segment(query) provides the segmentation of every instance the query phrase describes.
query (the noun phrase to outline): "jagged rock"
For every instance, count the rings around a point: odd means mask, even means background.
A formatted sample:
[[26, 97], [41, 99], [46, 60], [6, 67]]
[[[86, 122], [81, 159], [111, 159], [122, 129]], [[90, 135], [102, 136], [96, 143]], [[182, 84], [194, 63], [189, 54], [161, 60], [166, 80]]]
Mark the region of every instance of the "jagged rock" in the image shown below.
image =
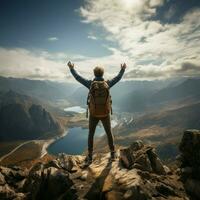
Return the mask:
[[129, 148], [125, 148], [127, 149], [121, 149], [120, 152], [120, 159], [122, 163], [126, 168], [130, 169], [134, 163], [135, 158], [134, 157], [132, 150]]
[[2, 175], [4, 175], [4, 180], [5, 178], [6, 184], [7, 182], [10, 186], [17, 187], [16, 184], [18, 182], [24, 180], [27, 175], [27, 171], [25, 170], [19, 169], [21, 168], [16, 168], [12, 167], [12, 168], [1, 167], [0, 170]]
[[46, 165], [45, 163], [44, 168], [54, 167], [59, 169], [62, 168], [59, 163], [58, 160], [51, 160], [53, 161], [49, 161]]
[[147, 154], [144, 154], [140, 155], [137, 159], [136, 157], [135, 164], [132, 166], [134, 167], [142, 170], [151, 172], [152, 170], [151, 163], [149, 159]]
[[140, 140], [138, 140], [134, 142], [130, 145], [130, 149], [134, 150], [132, 151], [137, 151], [141, 149], [143, 146], [144, 148], [144, 145], [142, 141]]
[[[161, 200], [165, 199], [170, 200], [188, 200], [182, 183], [179, 179], [179, 176], [162, 164], [162, 163], [151, 146], [142, 144], [141, 142], [137, 142], [128, 147], [120, 150], [120, 158], [112, 162], [111, 163], [109, 153], [95, 154], [93, 163], [85, 169], [81, 168], [85, 156], [76, 156], [63, 154], [59, 155], [56, 159], [44, 164], [40, 162], [35, 164], [29, 171], [21, 181], [22, 176], [15, 175], [21, 171], [20, 169], [0, 168], [0, 175], [2, 175], [2, 183], [5, 183], [3, 178], [7, 176], [7, 180], [11, 180], [11, 179], [17, 183], [8, 182], [8, 184], [2, 185], [0, 189], [3, 199], [28, 200], [44, 200], [48, 199], [55, 200], [84, 200], [102, 199], [109, 200], [121, 200], [125, 199], [130, 200]], [[193, 186], [198, 183], [192, 179], [192, 181], [187, 182], [188, 192], [195, 193], [198, 189]], [[15, 178], [13, 179], [13, 173]]]
[[120, 159], [122, 163], [126, 168], [130, 169], [134, 168], [138, 168], [138, 169], [151, 172], [152, 171], [158, 174], [160, 174], [165, 175], [166, 173], [165, 168], [161, 161], [158, 157], [156, 153], [154, 148], [150, 146], [146, 146], [141, 142], [143, 141], [137, 141], [133, 143], [132, 143], [130, 147], [123, 149], [120, 150]]
[[5, 179], [2, 173], [0, 171], [0, 186], [3, 185], [5, 185]]
[[175, 195], [174, 189], [171, 187], [164, 184], [161, 184], [156, 186], [157, 191], [165, 196], [171, 196]]
[[60, 166], [64, 169], [65, 169], [70, 172], [75, 172], [79, 170], [80, 166], [80, 165], [83, 161], [83, 156], [73, 156], [64, 154], [60, 154], [58, 158], [58, 162]]
[[58, 169], [53, 167], [43, 169], [39, 174], [38, 171], [35, 171], [35, 174], [32, 173], [25, 184], [25, 190], [26, 192], [31, 191], [31, 194], [29, 194], [29, 198], [32, 199], [56, 199], [62, 198], [66, 193], [72, 195], [74, 194], [70, 192], [70, 189], [73, 184], [74, 183], [70, 180], [68, 172], [63, 170]]
[[0, 199], [10, 200], [15, 198], [16, 196], [16, 195], [15, 191], [10, 188], [8, 184], [3, 185], [5, 186], [0, 186]]
[[161, 161], [158, 157], [156, 153], [155, 154], [155, 150], [151, 148], [151, 150], [150, 148], [147, 152], [149, 159], [151, 163], [151, 166], [154, 172], [158, 174], [164, 175], [166, 174], [164, 166]]

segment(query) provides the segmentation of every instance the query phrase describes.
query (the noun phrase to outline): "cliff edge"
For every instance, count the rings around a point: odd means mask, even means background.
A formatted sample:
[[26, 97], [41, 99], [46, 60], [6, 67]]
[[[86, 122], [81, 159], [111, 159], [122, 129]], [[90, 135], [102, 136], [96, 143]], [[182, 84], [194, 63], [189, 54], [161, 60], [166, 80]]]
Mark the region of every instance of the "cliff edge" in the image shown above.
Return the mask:
[[8, 199], [23, 200], [21, 199], [42, 200], [87, 199], [98, 199], [119, 200], [123, 199], [146, 200], [162, 200], [166, 199], [171, 200], [194, 200], [199, 198], [199, 167], [200, 144], [200, 132], [196, 130], [189, 130], [184, 133], [180, 146], [181, 155], [180, 160], [180, 167], [176, 170], [172, 170], [165, 166], [156, 154], [154, 147], [142, 143], [142, 141], [134, 141], [129, 147], [118, 150], [118, 158], [112, 162], [109, 159], [109, 154], [95, 154], [93, 163], [87, 168], [83, 167], [84, 156], [78, 155], [71, 155], [61, 154], [54, 160], [43, 163], [39, 162], [30, 169], [24, 170], [18, 167], [0, 167], [0, 199]]

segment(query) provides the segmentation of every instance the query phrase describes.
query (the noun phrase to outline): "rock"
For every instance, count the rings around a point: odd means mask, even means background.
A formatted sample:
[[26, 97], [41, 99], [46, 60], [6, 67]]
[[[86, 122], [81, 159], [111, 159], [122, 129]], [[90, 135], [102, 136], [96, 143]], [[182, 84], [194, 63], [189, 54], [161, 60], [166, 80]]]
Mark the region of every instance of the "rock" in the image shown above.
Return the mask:
[[165, 165], [163, 166], [166, 174], [172, 174], [172, 172], [170, 168]]
[[187, 179], [185, 183], [185, 188], [187, 192], [193, 196], [198, 197], [200, 200], [200, 181], [198, 180], [191, 179]]
[[16, 196], [15, 191], [11, 189], [8, 185], [7, 183], [6, 185], [2, 186], [0, 186], [0, 199], [4, 200], [5, 198], [5, 200], [14, 199]]
[[147, 154], [144, 154], [140, 155], [140, 156], [136, 158], [135, 163], [133, 166], [134, 167], [142, 170], [151, 172], [152, 170], [151, 163], [149, 159]]
[[179, 147], [181, 153], [182, 161], [182, 166], [192, 166], [193, 168], [196, 167], [200, 166], [200, 131], [198, 130], [188, 130], [186, 131], [185, 131], [180, 144]]
[[1, 174], [4, 175], [4, 178], [6, 182], [7, 183], [11, 186], [15, 187], [17, 182], [22, 181], [27, 175], [27, 171], [25, 170], [23, 171], [22, 169], [18, 168], [17, 167], [15, 171], [14, 169], [16, 168], [11, 168], [1, 167], [0, 170], [1, 170]]
[[134, 142], [130, 145], [130, 149], [133, 151], [137, 151], [141, 149], [143, 146], [144, 148], [144, 145], [142, 141], [140, 140], [138, 140]]
[[87, 180], [88, 174], [88, 172], [87, 171], [83, 171], [81, 177], [80, 175], [79, 179], [84, 181]]
[[134, 157], [132, 150], [129, 148], [125, 148], [127, 149], [121, 149], [120, 152], [120, 160], [123, 165], [127, 168], [130, 169], [134, 163], [135, 158]]
[[180, 170], [179, 174], [181, 175], [181, 178], [184, 183], [185, 189], [192, 197], [196, 198], [200, 198], [200, 148], [200, 131], [198, 130], [186, 130], [183, 135], [179, 148], [181, 153], [179, 161], [180, 163]]
[[126, 191], [123, 197], [125, 198], [123, 199], [128, 199], [132, 197], [133, 195], [132, 189], [131, 191], [130, 189]]
[[157, 191], [163, 195], [166, 196], [171, 196], [175, 195], [174, 189], [171, 187], [164, 184], [160, 184], [156, 186]]
[[70, 188], [73, 184], [74, 183], [70, 180], [68, 172], [52, 167], [49, 168], [46, 168], [39, 172], [39, 174], [37, 170], [34, 170], [35, 173], [32, 172], [29, 176], [26, 183], [25, 182], [25, 187], [24, 189], [26, 192], [31, 191], [31, 194], [29, 194], [29, 198], [34, 199], [50, 199], [55, 200], [53, 199], [58, 199], [67, 192], [68, 192], [68, 194], [72, 195], [70, 192]]
[[128, 199], [132, 200], [130, 199], [143, 200], [147, 200], [151, 198], [152, 197], [148, 195], [150, 194], [143, 192], [145, 191], [141, 188], [143, 187], [137, 186], [133, 187], [132, 187], [130, 191], [129, 189], [129, 197], [126, 199]]
[[151, 163], [151, 166], [154, 172], [161, 175], [165, 175], [166, 173], [163, 165], [161, 161], [157, 156], [153, 149], [149, 149], [147, 152], [149, 159]]
[[[120, 158], [112, 162], [109, 159], [109, 153], [98, 154], [94, 155], [94, 160], [91, 165], [84, 169], [80, 167], [86, 156], [80, 156], [61, 154], [55, 159], [45, 164], [38, 162], [27, 172], [23, 172], [20, 168], [10, 168], [0, 167], [0, 199], [31, 200], [41, 200], [45, 199], [56, 200], [75, 199], [84, 200], [88, 199], [123, 200], [123, 199], [130, 200], [134, 199], [135, 200], [188, 200], [184, 187], [179, 176], [162, 163], [155, 152], [155, 150], [152, 146], [136, 141], [130, 147], [121, 149], [120, 151]], [[186, 173], [185, 185], [186, 191], [196, 198], [199, 198], [198, 193], [200, 183], [198, 179], [188, 178], [190, 176], [190, 172]], [[184, 167], [193, 173], [194, 168], [191, 166], [186, 166]]]
[[17, 193], [15, 198], [12, 200], [27, 200], [27, 196], [25, 194], [21, 193]]
[[6, 184], [5, 179], [2, 173], [0, 171], [0, 186], [3, 185], [5, 185]]
[[81, 163], [82, 163], [84, 158], [82, 157], [84, 156], [74, 156], [62, 154], [60, 154], [58, 158], [59, 165], [64, 169], [65, 169], [70, 172], [74, 172], [78, 171], [80, 167], [79, 167]]
[[58, 160], [52, 160], [50, 161], [44, 165], [44, 168], [54, 167], [58, 169], [59, 169], [63, 168], [61, 167]]

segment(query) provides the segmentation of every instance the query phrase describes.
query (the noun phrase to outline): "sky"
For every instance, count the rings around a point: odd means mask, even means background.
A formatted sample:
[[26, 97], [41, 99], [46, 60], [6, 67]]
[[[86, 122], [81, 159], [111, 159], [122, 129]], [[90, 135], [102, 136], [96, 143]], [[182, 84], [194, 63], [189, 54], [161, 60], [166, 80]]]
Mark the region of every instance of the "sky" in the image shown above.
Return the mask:
[[85, 0], [0, 0], [0, 76], [45, 80], [68, 81], [73, 80], [66, 64], [70, 59], [74, 64], [78, 72], [87, 78], [92, 78], [93, 74], [92, 71], [95, 66], [103, 66], [105, 69], [105, 78], [110, 78], [116, 75], [120, 69], [120, 64], [126, 62], [128, 66], [123, 80], [146, 80], [170, 78], [183, 77], [195, 77], [200, 75], [200, 0]]

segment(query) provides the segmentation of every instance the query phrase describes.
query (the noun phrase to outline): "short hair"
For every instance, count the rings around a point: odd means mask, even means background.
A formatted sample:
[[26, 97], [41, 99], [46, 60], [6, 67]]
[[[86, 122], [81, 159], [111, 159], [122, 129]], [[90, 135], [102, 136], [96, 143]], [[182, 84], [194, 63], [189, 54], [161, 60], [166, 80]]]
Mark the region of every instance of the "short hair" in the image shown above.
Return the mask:
[[99, 66], [95, 67], [93, 71], [94, 71], [94, 75], [97, 77], [102, 77], [104, 73], [104, 68], [102, 67], [97, 67]]

